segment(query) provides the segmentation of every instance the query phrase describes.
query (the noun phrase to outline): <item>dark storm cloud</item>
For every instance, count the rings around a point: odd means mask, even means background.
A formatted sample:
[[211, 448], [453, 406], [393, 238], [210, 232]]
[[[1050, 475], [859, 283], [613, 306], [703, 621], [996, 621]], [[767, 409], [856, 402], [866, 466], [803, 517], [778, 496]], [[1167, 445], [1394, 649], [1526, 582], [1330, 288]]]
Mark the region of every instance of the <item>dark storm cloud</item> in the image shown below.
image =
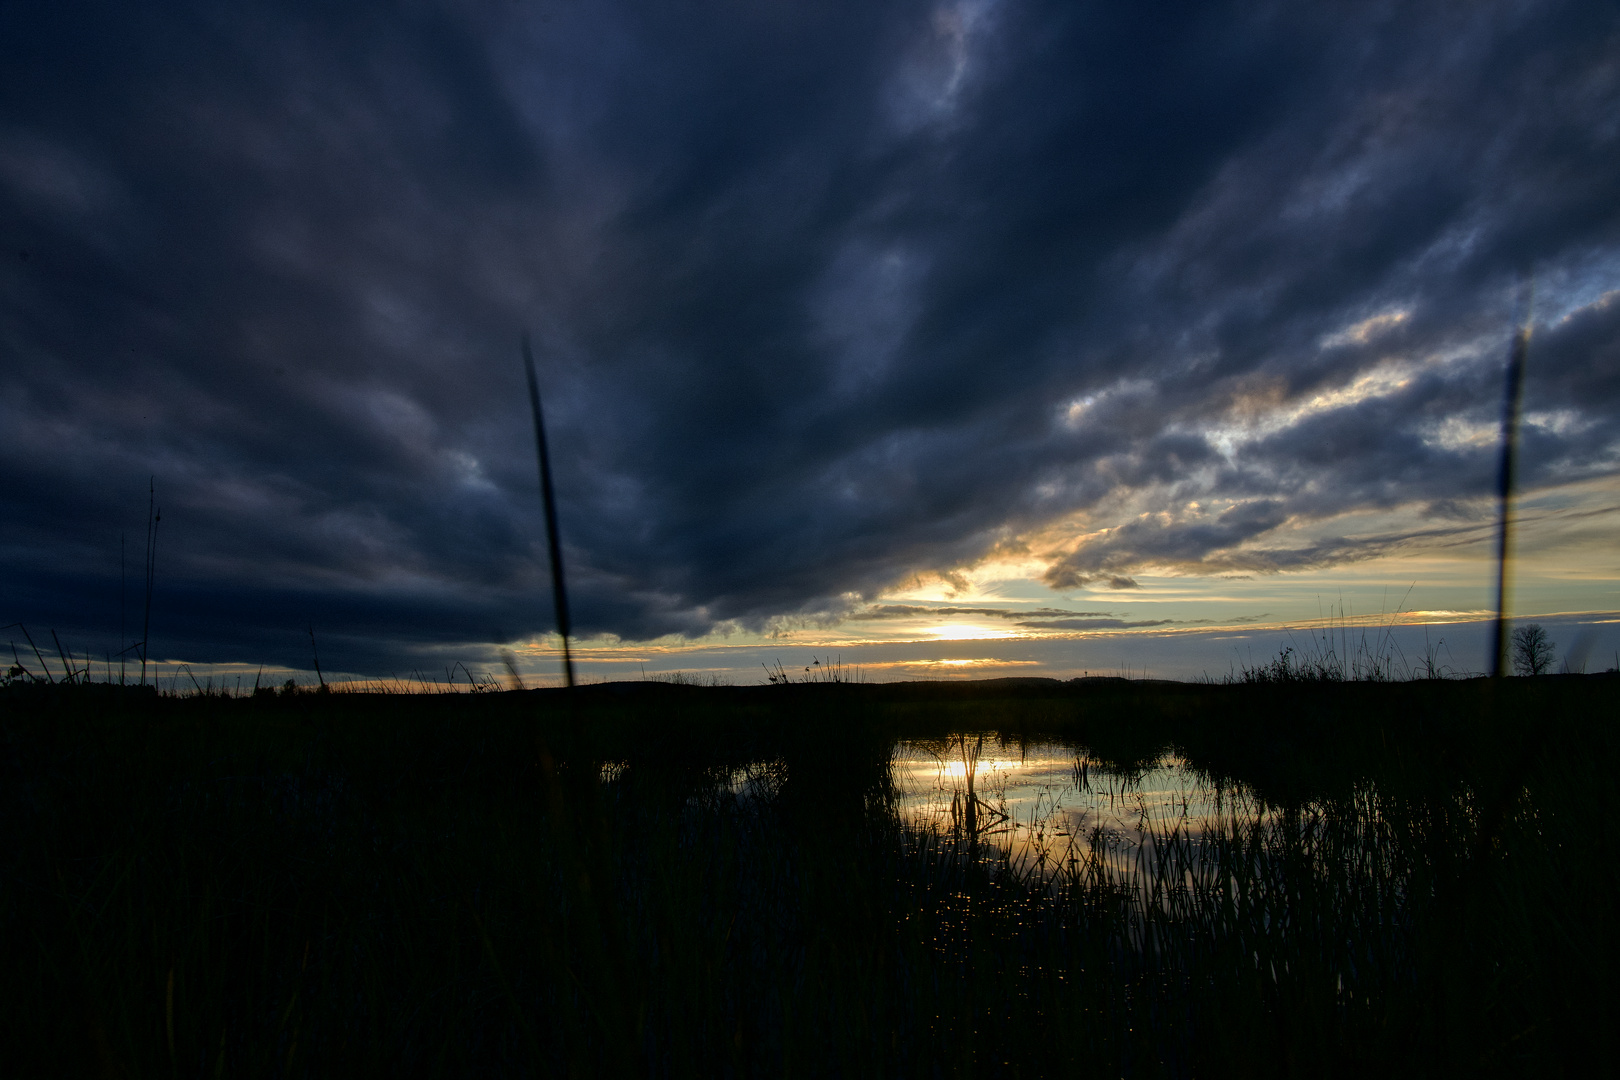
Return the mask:
[[[1596, 4], [1269, 8], [1216, 4], [1086, 5], [998, 2], [780, 5], [590, 3], [5, 5], [0, 74], [0, 577], [6, 617], [113, 636], [121, 531], [138, 567], [149, 474], [163, 502], [155, 640], [188, 659], [302, 660], [305, 625], [322, 626], [351, 670], [384, 671], [416, 650], [512, 638], [546, 628], [543, 556], [516, 334], [533, 329], [542, 363], [579, 628], [631, 638], [764, 626], [780, 616], [836, 617], [917, 570], [947, 571], [1064, 518], [1130, 502], [1137, 515], [1050, 558], [1054, 586], [1130, 588], [1141, 566], [1262, 572], [1364, 557], [1382, 544], [1443, 542], [1492, 483], [1493, 449], [1473, 435], [1495, 421], [1516, 272], [1536, 271], [1538, 327], [1528, 391], [1525, 478], [1533, 483], [1614, 471], [1620, 439], [1614, 289], [1620, 286], [1620, 42], [1612, 9]], [[1410, 503], [1456, 518], [1425, 535], [1264, 545], [1282, 525]], [[1366, 389], [1392, 363], [1405, 373]]]

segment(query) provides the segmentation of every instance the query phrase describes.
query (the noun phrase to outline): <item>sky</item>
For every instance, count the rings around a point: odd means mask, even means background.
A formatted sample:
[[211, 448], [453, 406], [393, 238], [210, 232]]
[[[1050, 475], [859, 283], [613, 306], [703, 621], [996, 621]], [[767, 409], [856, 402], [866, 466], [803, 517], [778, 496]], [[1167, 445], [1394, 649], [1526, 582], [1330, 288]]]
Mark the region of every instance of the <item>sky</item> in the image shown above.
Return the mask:
[[160, 508], [148, 638], [161, 671], [306, 673], [319, 661], [335, 677], [432, 681], [512, 663], [531, 683], [556, 679], [558, 650], [519, 335], [535, 341], [582, 676], [592, 680], [668, 674], [740, 682], [841, 663], [871, 679], [1088, 673], [1215, 677], [1336, 634], [1465, 671], [1484, 669], [1504, 372], [1514, 328], [1530, 327], [1511, 613], [1547, 622], [1571, 663], [1620, 666], [1620, 12], [1605, 2], [1350, 4], [531, 0], [198, 4], [5, 0], [0, 23], [0, 619], [106, 663], [143, 634], [149, 495]]

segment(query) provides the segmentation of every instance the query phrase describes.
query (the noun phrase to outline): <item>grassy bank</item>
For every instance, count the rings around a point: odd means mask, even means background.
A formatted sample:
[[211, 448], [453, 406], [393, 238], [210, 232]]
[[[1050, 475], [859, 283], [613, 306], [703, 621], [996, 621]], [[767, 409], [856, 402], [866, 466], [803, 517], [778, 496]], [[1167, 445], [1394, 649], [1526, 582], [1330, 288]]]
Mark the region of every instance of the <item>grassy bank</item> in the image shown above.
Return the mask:
[[[34, 1073], [119, 1076], [490, 1075], [1346, 1075], [1563, 1074], [1611, 1050], [1613, 937], [1607, 913], [1617, 891], [1613, 721], [1620, 681], [1596, 676], [1486, 682], [1233, 686], [1101, 682], [727, 688], [645, 685], [440, 697], [300, 694], [172, 699], [96, 686], [10, 688], [0, 697], [5, 836], [0, 925], [13, 957], [0, 989], [12, 1057]], [[1168, 816], [1134, 877], [1119, 870], [1096, 835], [1055, 875], [1018, 874], [988, 848], [901, 825], [887, 765], [894, 740], [972, 732], [1012, 741], [1061, 741], [1127, 772], [1172, 747], [1233, 794], [1224, 826], [1196, 835]]]

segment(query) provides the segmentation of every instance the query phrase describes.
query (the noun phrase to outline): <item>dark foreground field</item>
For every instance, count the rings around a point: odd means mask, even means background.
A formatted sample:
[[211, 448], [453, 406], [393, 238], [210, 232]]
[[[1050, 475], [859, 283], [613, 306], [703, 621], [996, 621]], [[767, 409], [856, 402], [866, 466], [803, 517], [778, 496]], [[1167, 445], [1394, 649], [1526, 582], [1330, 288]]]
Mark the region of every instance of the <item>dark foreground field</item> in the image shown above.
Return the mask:
[[[1560, 676], [1533, 680], [1246, 686], [1016, 681], [965, 685], [700, 688], [651, 684], [431, 697], [302, 694], [174, 699], [105, 687], [12, 687], [0, 693], [0, 1001], [7, 1075], [164, 1076], [1411, 1076], [1599, 1074], [1614, 1067], [1617, 677]], [[1170, 747], [1238, 797], [1223, 827], [1198, 835], [1166, 821], [1134, 877], [1103, 858], [1102, 836], [1048, 875], [1017, 871], [988, 846], [902, 824], [888, 765], [896, 739], [945, 739], [966, 732], [1071, 745], [1126, 776]]]

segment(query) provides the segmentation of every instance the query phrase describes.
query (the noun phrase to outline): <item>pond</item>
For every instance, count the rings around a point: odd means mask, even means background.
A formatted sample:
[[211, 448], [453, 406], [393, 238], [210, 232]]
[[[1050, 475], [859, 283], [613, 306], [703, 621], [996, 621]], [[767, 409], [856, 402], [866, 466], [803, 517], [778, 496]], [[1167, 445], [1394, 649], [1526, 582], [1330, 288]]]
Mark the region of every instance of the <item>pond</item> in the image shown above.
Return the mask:
[[1209, 831], [1267, 819], [1267, 812], [1246, 789], [1215, 783], [1172, 752], [1136, 766], [1110, 766], [1092, 757], [1086, 749], [1056, 743], [1016, 744], [990, 737], [958, 736], [951, 739], [901, 742], [891, 760], [902, 822], [959, 842], [971, 842], [1023, 874], [1082, 868], [1101, 859], [1110, 878], [1129, 880], [1155, 860], [1156, 849], [1171, 840], [1196, 843]]

